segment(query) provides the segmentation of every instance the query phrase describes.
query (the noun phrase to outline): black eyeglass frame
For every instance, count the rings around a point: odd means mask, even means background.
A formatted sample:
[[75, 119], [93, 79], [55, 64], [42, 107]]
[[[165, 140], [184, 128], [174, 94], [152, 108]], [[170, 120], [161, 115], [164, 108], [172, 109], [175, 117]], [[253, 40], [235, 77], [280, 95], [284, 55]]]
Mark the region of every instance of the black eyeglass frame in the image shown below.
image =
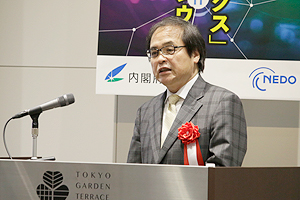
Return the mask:
[[[166, 46], [165, 46], [159, 49], [148, 49], [146, 52], [147, 55], [149, 59], [158, 57], [160, 51], [162, 54], [163, 55], [173, 55], [176, 51], [177, 48], [187, 47], [185, 46], [180, 46], [168, 45]], [[166, 52], [165, 53], [162, 51], [165, 47], [166, 48], [169, 47], [173, 47], [173, 49], [172, 53], [169, 53], [165, 54]], [[151, 51], [152, 51], [154, 50], [158, 52], [156, 56], [155, 57], [151, 56]]]

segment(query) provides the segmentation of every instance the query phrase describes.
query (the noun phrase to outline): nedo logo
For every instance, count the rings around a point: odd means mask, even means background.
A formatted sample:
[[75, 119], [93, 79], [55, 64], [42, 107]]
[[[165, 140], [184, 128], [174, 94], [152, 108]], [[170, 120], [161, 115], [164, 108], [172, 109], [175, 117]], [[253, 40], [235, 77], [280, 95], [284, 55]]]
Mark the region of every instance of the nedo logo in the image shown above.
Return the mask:
[[62, 185], [63, 180], [63, 176], [61, 172], [57, 171], [46, 171], [43, 175], [43, 183], [39, 185], [38, 184], [37, 191], [36, 189], [37, 194], [41, 200], [65, 200], [67, 197], [69, 193], [69, 190], [67, 186], [66, 185]]
[[291, 75], [292, 76], [281, 75], [277, 75], [273, 69], [266, 67], [260, 67], [254, 70], [253, 70], [249, 76], [249, 78], [252, 78], [252, 87], [257, 89], [261, 91], [266, 91], [266, 85], [269, 84], [279, 85], [279, 84], [283, 85], [284, 84], [288, 84], [292, 85], [296, 83], [297, 79], [295, 76]]
[[105, 79], [106, 80], [108, 81], [106, 82], [116, 82], [124, 79], [122, 78], [115, 78], [115, 76], [121, 72], [126, 65], [127, 63], [124, 64], [116, 68], [109, 72]]

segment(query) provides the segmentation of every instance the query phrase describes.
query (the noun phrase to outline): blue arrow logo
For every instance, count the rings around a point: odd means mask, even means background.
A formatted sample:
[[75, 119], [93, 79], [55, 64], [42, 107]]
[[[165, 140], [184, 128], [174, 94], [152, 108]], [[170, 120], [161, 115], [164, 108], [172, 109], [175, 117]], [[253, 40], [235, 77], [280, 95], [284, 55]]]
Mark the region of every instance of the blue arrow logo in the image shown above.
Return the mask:
[[110, 72], [108, 74], [105, 79], [106, 80], [108, 81], [106, 82], [116, 82], [124, 79], [122, 78], [115, 78], [115, 76], [121, 72], [126, 65], [127, 63], [124, 64], [114, 69]]

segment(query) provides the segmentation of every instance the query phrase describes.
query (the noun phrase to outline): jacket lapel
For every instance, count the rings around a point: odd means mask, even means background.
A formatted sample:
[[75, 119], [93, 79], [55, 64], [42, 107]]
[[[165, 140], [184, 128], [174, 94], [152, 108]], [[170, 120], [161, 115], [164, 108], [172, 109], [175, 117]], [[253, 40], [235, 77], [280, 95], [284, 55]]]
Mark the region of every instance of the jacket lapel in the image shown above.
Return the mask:
[[[204, 93], [204, 89], [206, 84], [204, 80], [203, 80], [201, 76], [199, 76], [195, 83], [190, 90], [179, 111], [169, 132], [165, 142], [162, 148], [159, 152], [159, 156], [157, 164], [158, 163], [160, 163], [166, 154], [172, 146], [177, 139], [178, 132], [178, 128], [180, 127], [187, 122], [191, 121], [194, 116], [202, 106], [202, 104], [199, 100], [203, 97]], [[160, 124], [160, 131], [161, 129], [161, 122]]]
[[157, 100], [153, 101], [153, 107], [150, 109], [154, 109], [149, 113], [153, 113], [152, 117], [149, 118], [149, 124], [151, 124], [149, 128], [150, 137], [154, 160], [155, 163], [158, 163], [159, 155], [159, 153], [161, 149], [160, 142], [161, 138], [162, 122], [163, 115], [164, 101], [166, 97], [166, 92], [165, 92], [158, 96]]

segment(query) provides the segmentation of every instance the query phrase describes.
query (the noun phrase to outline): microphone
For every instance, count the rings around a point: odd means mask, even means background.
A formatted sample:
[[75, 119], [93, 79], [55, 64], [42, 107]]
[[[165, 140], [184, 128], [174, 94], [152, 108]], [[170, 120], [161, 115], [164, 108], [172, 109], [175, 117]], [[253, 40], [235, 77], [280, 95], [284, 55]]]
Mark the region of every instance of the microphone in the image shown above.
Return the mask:
[[12, 119], [15, 119], [23, 117], [29, 115], [33, 115], [42, 113], [44, 111], [58, 107], [61, 107], [69, 105], [75, 102], [75, 100], [73, 94], [66, 94], [64, 95], [59, 97], [55, 99], [38, 106], [28, 110], [23, 111], [13, 116]]

